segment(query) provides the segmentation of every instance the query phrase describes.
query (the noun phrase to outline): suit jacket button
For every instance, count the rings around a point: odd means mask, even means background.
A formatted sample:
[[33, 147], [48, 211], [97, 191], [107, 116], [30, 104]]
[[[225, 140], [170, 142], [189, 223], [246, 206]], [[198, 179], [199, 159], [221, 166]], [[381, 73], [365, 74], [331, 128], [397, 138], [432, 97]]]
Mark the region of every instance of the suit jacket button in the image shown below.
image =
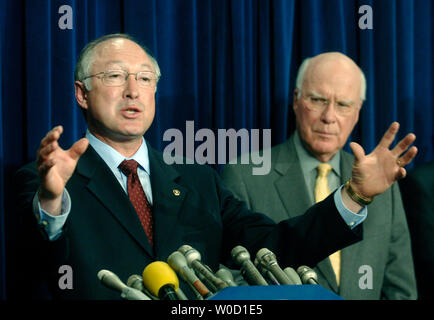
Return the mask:
[[175, 196], [179, 196], [181, 192], [177, 189], [173, 189], [173, 193]]

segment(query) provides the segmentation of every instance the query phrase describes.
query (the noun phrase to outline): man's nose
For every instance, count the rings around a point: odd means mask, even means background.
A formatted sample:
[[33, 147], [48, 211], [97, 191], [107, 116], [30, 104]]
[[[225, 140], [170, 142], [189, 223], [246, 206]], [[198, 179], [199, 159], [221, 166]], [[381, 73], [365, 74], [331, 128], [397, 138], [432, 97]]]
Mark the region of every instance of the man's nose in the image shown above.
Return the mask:
[[136, 75], [134, 74], [129, 74], [126, 80], [125, 86], [124, 95], [126, 98], [135, 99], [139, 97], [139, 88], [136, 79]]
[[332, 123], [336, 121], [336, 110], [334, 101], [329, 101], [327, 105], [325, 107], [321, 115], [321, 120], [327, 123]]

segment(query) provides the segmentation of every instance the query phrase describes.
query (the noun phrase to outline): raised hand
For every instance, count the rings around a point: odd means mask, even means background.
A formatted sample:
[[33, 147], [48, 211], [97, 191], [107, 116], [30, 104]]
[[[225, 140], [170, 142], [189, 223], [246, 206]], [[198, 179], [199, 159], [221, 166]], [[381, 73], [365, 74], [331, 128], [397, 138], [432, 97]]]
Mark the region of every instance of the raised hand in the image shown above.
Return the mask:
[[42, 208], [51, 214], [56, 215], [60, 213], [61, 200], [64, 189], [67, 182], [72, 175], [74, 171], [80, 156], [84, 153], [87, 148], [89, 143], [87, 139], [83, 138], [74, 143], [70, 149], [64, 150], [59, 146], [58, 141], [63, 131], [63, 126], [57, 126], [47, 133], [47, 134], [42, 140], [36, 155], [36, 164], [40, 179], [39, 199]]
[[406, 176], [406, 171], [403, 167], [410, 163], [417, 153], [417, 149], [414, 145], [409, 149], [410, 145], [415, 141], [416, 136], [411, 133], [401, 140], [393, 149], [389, 149], [399, 129], [399, 123], [393, 122], [390, 126], [377, 146], [372, 153], [366, 155], [363, 149], [359, 144], [352, 142], [350, 146], [354, 154], [355, 158], [352, 170], [352, 186], [354, 191], [363, 196], [368, 198], [373, 197], [384, 192], [397, 180]]

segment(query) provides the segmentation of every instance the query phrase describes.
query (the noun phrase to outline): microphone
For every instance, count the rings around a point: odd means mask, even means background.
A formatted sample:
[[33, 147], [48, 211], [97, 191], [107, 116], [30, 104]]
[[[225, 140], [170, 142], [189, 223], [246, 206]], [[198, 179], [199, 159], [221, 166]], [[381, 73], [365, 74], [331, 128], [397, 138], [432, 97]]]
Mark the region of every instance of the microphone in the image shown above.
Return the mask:
[[284, 285], [288, 285], [292, 284], [290, 280], [289, 280], [287, 276], [279, 266], [277, 262], [275, 254], [270, 251], [270, 250], [266, 248], [263, 248], [258, 251], [256, 256], [258, 260], [258, 261], [263, 267], [271, 272], [275, 277], [280, 284]]
[[318, 278], [316, 272], [312, 269], [307, 266], [300, 266], [297, 270], [297, 272], [301, 279], [304, 285], [305, 284], [319, 284], [317, 280], [318, 280]]
[[[214, 284], [214, 283], [204, 276], [204, 274], [198, 271], [194, 268], [192, 267], [191, 262], [187, 261], [185, 253], [192, 247], [188, 245], [182, 245], [178, 250], [184, 257], [186, 262], [187, 262], [187, 265], [199, 279], [205, 286], [209, 288], [209, 290], [212, 295], [218, 291], [218, 289]], [[212, 270], [206, 265], [202, 265], [210, 272], [212, 272]], [[200, 253], [199, 255], [199, 260], [200, 258]]]
[[293, 284], [298, 285], [302, 285], [302, 282], [299, 276], [296, 271], [292, 268], [290, 267], [288, 267], [284, 269], [283, 270], [287, 276], [293, 283]]
[[[144, 286], [143, 279], [142, 277], [136, 274], [134, 274], [129, 277], [127, 281], [127, 285], [138, 290], [143, 292], [149, 296], [154, 300], [158, 300], [158, 297], [156, 297], [149, 292]], [[179, 287], [176, 291], [177, 297], [178, 295], [179, 300], [188, 300], [181, 288]]]
[[127, 281], [127, 286], [134, 288], [140, 291], [145, 293], [147, 295], [153, 300], [158, 300], [158, 297], [155, 296], [150, 293], [144, 286], [143, 280], [142, 276], [135, 274], [134, 274], [130, 276]]
[[246, 281], [251, 285], [269, 285], [251, 261], [249, 252], [245, 248], [241, 246], [236, 246], [231, 250], [231, 254], [232, 258], [236, 264], [240, 266], [242, 274]]
[[134, 288], [129, 287], [122, 282], [117, 275], [112, 272], [108, 270], [102, 269], [97, 274], [98, 279], [102, 282], [103, 285], [111, 289], [121, 292], [121, 297], [128, 300], [151, 300], [151, 298], [146, 295], [142, 292]]
[[234, 281], [233, 275], [232, 275], [231, 271], [226, 268], [221, 268], [216, 272], [216, 276], [220, 278], [222, 280], [226, 282], [229, 286], [236, 287], [237, 285]]
[[127, 281], [127, 286], [131, 287], [143, 292], [145, 289], [142, 277], [136, 274], [134, 274], [130, 276]]
[[168, 264], [162, 261], [156, 261], [151, 263], [144, 269], [142, 274], [143, 282], [145, 286], [153, 295], [158, 296], [160, 300], [178, 300], [178, 295], [177, 297], [176, 291], [179, 287], [179, 281], [174, 270], [170, 268]]
[[167, 261], [171, 268], [180, 274], [183, 280], [189, 284], [192, 288], [194, 292], [199, 294], [198, 299], [204, 298], [208, 298], [212, 296], [211, 292], [208, 289], [199, 279], [191, 268], [188, 267], [186, 259], [182, 253], [178, 251], [174, 251], [168, 258]]
[[181, 288], [180, 286], [175, 292], [179, 300], [188, 300], [187, 296], [184, 293]]
[[[218, 291], [218, 288], [208, 279], [201, 273], [196, 271], [195, 269], [191, 268], [193, 271], [203, 284], [209, 288], [209, 290], [212, 295]], [[212, 272], [209, 267], [205, 265], [206, 268], [211, 272]]]
[[255, 257], [254, 264], [262, 275], [263, 275], [267, 282], [272, 285], [280, 285], [280, 284], [272, 273], [264, 267], [262, 265], [259, 261], [257, 257]]
[[225, 288], [229, 286], [224, 281], [217, 277], [211, 272], [209, 268], [201, 263], [201, 257], [200, 253], [189, 245], [183, 245], [177, 250], [185, 256], [188, 265], [196, 271], [200, 273], [209, 281], [219, 290], [220, 290]]

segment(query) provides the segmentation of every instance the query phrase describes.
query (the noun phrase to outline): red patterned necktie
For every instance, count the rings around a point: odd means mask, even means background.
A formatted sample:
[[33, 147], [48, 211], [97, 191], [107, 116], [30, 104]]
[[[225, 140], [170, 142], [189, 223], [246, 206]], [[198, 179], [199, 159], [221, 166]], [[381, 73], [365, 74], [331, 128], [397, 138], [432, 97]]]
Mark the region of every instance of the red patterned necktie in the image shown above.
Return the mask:
[[153, 230], [152, 213], [150, 205], [147, 199], [139, 179], [137, 172], [138, 163], [134, 160], [125, 160], [119, 165], [119, 169], [127, 176], [127, 187], [129, 198], [137, 213], [145, 232], [146, 232], [151, 247], [153, 247]]

